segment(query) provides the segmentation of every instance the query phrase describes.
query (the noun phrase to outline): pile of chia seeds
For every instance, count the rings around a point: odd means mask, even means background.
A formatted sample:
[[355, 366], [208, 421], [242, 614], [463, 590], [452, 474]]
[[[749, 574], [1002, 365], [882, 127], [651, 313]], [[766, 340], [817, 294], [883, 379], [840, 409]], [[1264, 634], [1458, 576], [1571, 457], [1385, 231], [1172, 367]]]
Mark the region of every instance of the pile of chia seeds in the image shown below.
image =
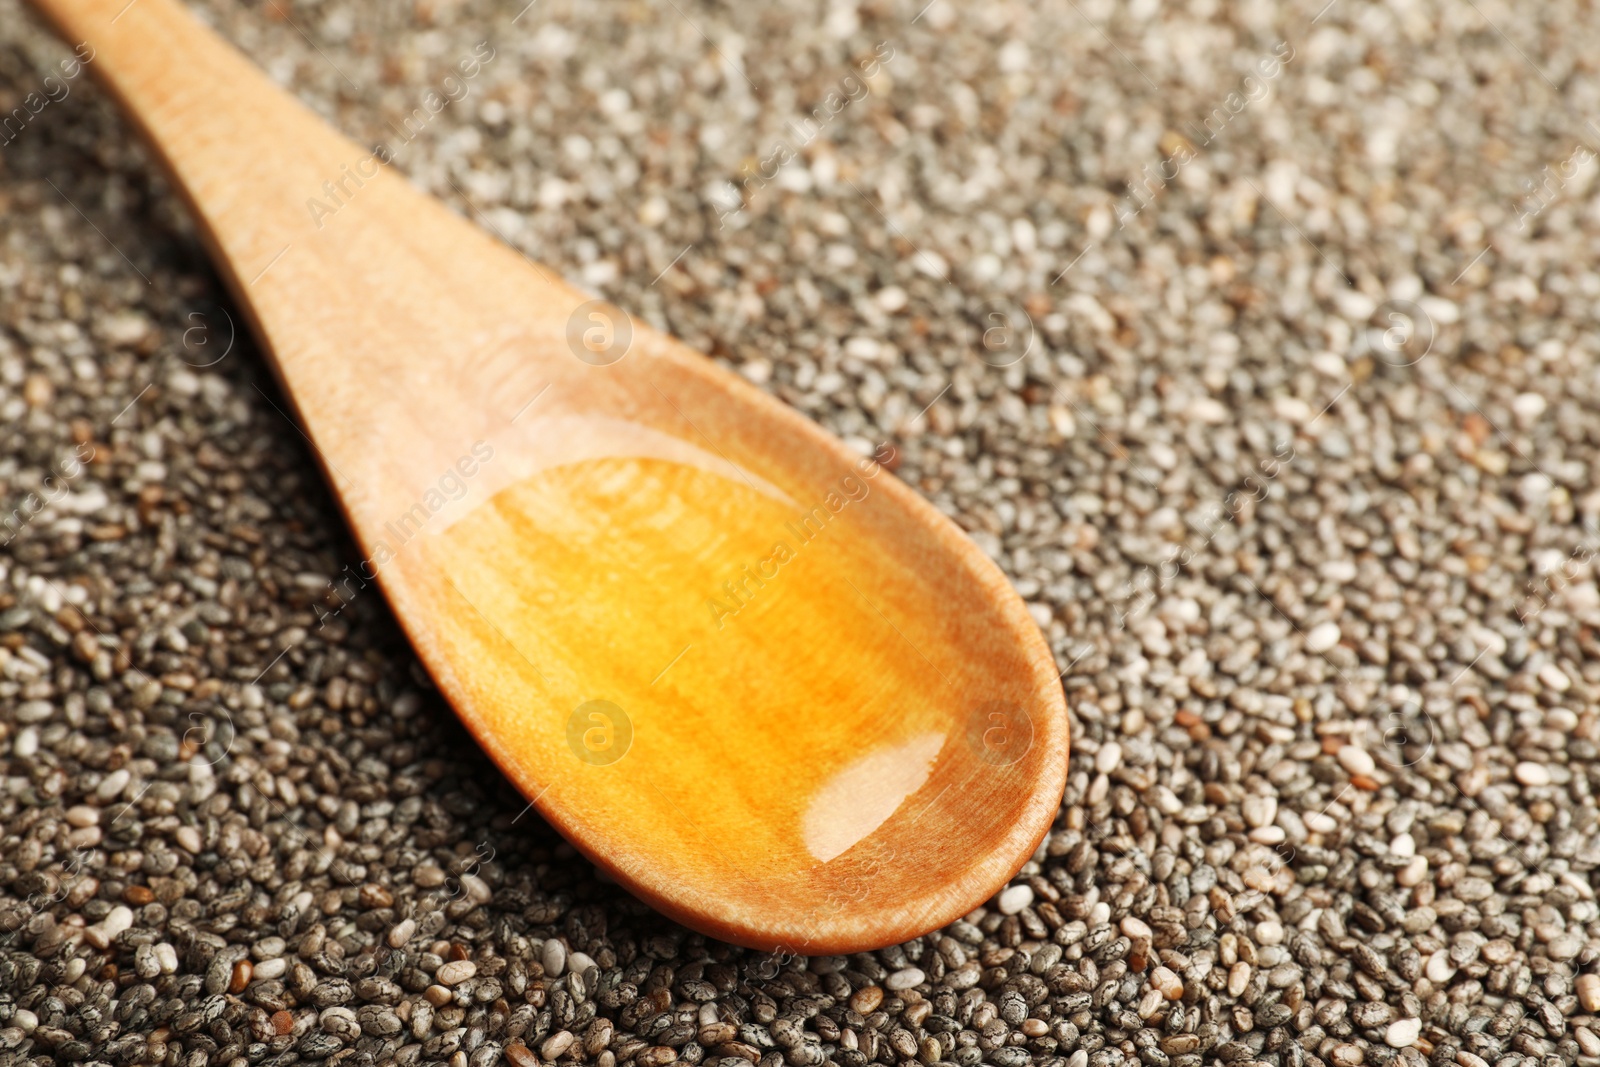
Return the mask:
[[585, 289], [685, 339], [863, 450], [893, 443], [901, 477], [963, 526], [1009, 575], [1053, 645], [1071, 708], [1074, 755], [1060, 815], [1041, 849], [998, 897], [943, 930], [876, 952], [809, 959], [735, 949], [670, 924], [603, 879], [525, 807], [434, 692], [375, 591], [327, 617], [329, 584], [360, 554], [179, 200], [82, 62], [13, 0], [0, 6], [0, 1063], [287, 1067], [291, 1064], [889, 1065], [1600, 1065], [1600, 908], [1595, 904], [1600, 505], [1600, 217], [1596, 13], [1579, 3], [1321, 0], [1310, 3], [806, 3], [208, 0], [194, 9], [301, 99], [433, 194]]

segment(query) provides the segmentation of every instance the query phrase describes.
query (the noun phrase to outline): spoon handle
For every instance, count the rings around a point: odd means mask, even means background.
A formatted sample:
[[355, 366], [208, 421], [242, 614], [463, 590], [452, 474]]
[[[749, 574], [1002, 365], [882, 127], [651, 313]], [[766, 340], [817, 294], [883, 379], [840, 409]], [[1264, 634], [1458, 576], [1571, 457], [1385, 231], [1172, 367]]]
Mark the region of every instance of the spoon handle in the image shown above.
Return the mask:
[[436, 438], [452, 460], [482, 433], [483, 393], [498, 386], [481, 365], [509, 328], [545, 338], [541, 351], [558, 352], [566, 317], [584, 299], [542, 270], [529, 271], [519, 256], [411, 185], [391, 162], [409, 139], [390, 129], [376, 147], [357, 145], [280, 87], [175, 0], [31, 0], [65, 40], [91, 58], [86, 65], [140, 129], [183, 193], [214, 261], [296, 408], [305, 432], [348, 514], [379, 528], [415, 498], [392, 496], [393, 486], [415, 480], [402, 470], [416, 454], [416, 441]]
[[174, 178], [200, 224], [217, 265], [248, 307], [257, 286], [271, 286], [271, 275], [256, 276], [284, 246], [283, 234], [305, 228], [307, 191], [340, 174], [339, 166], [359, 157], [361, 151], [274, 84], [247, 59], [171, 0], [30, 0], [64, 40], [90, 58], [86, 68], [111, 92]]

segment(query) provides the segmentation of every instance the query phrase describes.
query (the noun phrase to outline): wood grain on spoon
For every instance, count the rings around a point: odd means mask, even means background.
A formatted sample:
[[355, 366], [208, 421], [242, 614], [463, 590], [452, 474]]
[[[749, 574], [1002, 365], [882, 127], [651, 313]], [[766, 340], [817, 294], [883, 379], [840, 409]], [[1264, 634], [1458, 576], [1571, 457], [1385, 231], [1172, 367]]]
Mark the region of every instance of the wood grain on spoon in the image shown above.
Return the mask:
[[336, 133], [170, 0], [35, 0], [67, 40], [94, 48], [93, 69], [147, 134], [189, 200], [221, 269], [272, 360], [366, 555], [336, 581], [352, 597], [376, 576], [423, 661], [479, 742], [545, 817], [593, 861], [663, 912], [706, 933], [747, 945], [816, 954], [874, 948], [926, 932], [978, 906], [1025, 862], [1053, 820], [1064, 783], [1068, 736], [1058, 671], [1036, 626], [1000, 571], [951, 523], [892, 476], [892, 445], [867, 458], [677, 341], [590, 299], [410, 186], [392, 165]]

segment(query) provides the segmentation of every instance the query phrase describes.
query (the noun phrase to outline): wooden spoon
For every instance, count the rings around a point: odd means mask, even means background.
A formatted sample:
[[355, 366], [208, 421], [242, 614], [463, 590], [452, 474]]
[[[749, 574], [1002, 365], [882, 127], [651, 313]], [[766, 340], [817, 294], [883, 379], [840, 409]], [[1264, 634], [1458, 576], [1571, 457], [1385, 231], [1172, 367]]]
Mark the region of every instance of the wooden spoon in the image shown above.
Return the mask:
[[[34, 0], [67, 41], [93, 48], [92, 68], [139, 125], [186, 195], [219, 267], [274, 364], [366, 556], [335, 582], [346, 600], [379, 583], [424, 663], [478, 741], [547, 820], [616, 880], [682, 924], [742, 945], [811, 954], [867, 950], [931, 931], [983, 903], [1032, 855], [1059, 808], [1069, 747], [1062, 687], [1047, 643], [1002, 573], [948, 520], [894, 478], [891, 445], [867, 458], [679, 342], [574, 289], [416, 190], [377, 152], [349, 141], [272, 83], [172, 0]], [[491, 41], [462, 60], [406, 121], [413, 129], [494, 59]]]

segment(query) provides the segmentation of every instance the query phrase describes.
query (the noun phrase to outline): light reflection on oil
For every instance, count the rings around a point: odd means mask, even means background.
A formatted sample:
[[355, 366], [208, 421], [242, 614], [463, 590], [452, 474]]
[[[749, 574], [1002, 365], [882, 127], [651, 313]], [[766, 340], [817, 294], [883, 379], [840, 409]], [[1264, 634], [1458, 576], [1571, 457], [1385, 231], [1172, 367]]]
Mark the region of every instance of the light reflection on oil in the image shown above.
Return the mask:
[[929, 732], [903, 742], [873, 749], [838, 771], [813, 794], [803, 819], [802, 831], [807, 848], [819, 861], [830, 862], [875, 831], [925, 784], [946, 738], [942, 732]]

